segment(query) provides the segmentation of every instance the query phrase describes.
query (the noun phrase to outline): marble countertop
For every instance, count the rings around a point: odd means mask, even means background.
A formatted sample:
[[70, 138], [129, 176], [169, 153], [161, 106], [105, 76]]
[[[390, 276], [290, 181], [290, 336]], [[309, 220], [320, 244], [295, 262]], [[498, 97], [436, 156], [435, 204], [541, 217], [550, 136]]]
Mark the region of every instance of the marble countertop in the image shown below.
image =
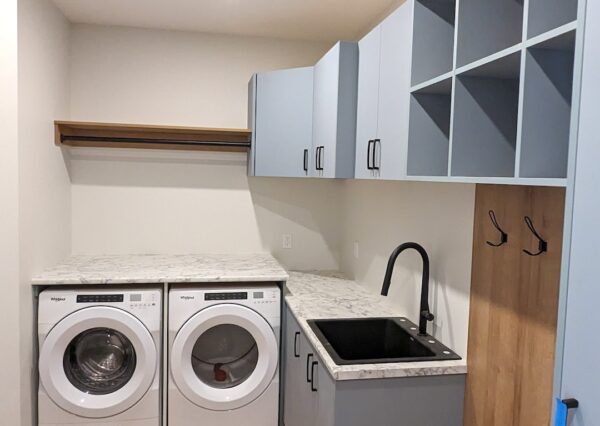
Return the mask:
[[287, 280], [288, 274], [271, 255], [263, 254], [181, 255], [132, 255], [74, 256], [34, 277], [32, 281], [32, 285], [67, 285], [100, 284], [157, 283], [228, 282], [267, 282]]
[[336, 380], [349, 380], [370, 379], [467, 374], [466, 360], [375, 364], [340, 366], [334, 362], [309, 326], [306, 320], [317, 319], [383, 317], [406, 316], [391, 306], [386, 298], [370, 292], [364, 287], [335, 273], [323, 273], [291, 272], [286, 285], [289, 292], [286, 296], [286, 302], [308, 340], [324, 363], [331, 376]]

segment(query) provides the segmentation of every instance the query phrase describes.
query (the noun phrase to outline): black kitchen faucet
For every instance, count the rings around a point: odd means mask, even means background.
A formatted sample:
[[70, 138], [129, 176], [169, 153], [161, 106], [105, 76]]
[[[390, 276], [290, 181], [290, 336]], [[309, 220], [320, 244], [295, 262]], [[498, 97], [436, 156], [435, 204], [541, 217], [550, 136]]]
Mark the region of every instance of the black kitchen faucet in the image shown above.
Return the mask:
[[427, 321], [434, 321], [434, 315], [430, 312], [428, 300], [429, 294], [429, 258], [425, 249], [419, 244], [413, 242], [409, 242], [401, 245], [393, 251], [389, 259], [382, 288], [381, 295], [387, 296], [391, 282], [393, 272], [397, 257], [404, 251], [408, 249], [414, 249], [421, 255], [423, 266], [420, 304], [419, 327], [419, 335], [427, 335]]

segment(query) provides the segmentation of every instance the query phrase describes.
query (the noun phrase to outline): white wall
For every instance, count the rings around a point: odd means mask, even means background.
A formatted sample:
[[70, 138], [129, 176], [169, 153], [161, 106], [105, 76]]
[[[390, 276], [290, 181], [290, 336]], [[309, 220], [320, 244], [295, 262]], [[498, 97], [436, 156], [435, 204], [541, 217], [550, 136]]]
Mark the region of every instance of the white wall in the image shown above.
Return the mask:
[[[317, 268], [334, 269], [338, 267], [340, 239], [337, 215], [341, 195], [335, 182], [247, 178], [245, 155], [178, 152], [173, 153], [82, 149], [73, 151], [71, 178], [72, 182], [73, 252], [86, 254], [147, 252], [158, 253], [249, 252], [270, 251], [289, 268]], [[321, 43], [299, 42], [178, 32], [80, 25], [74, 25], [72, 36], [71, 67], [71, 119], [78, 120], [167, 124], [218, 127], [247, 127], [247, 84], [253, 72], [314, 64], [329, 46]], [[281, 249], [283, 233], [293, 234], [293, 250]]]
[[34, 365], [32, 350], [33, 313], [32, 308], [31, 276], [63, 259], [70, 253], [70, 231], [71, 227], [70, 184], [66, 165], [61, 152], [53, 143], [54, 132], [53, 120], [68, 114], [69, 91], [69, 24], [50, 0], [18, 0], [19, 48], [19, 82], [18, 86], [19, 102], [19, 151], [20, 277], [21, 375], [22, 379], [21, 394], [22, 424], [30, 424], [32, 416], [32, 394], [35, 390], [32, 373]]
[[75, 120], [92, 120], [96, 121], [192, 125], [214, 127], [247, 127], [247, 83], [254, 72], [314, 64], [331, 45], [318, 42], [290, 41], [250, 37], [215, 35], [198, 33], [87, 25], [74, 25], [72, 39], [71, 118]]
[[[402, 243], [412, 241], [424, 246], [430, 257], [430, 307], [436, 318], [432, 330], [436, 337], [463, 356], [466, 356], [468, 327], [469, 302], [475, 187], [471, 185], [393, 182], [347, 181], [344, 190], [343, 261], [343, 268], [349, 275], [375, 292], [380, 293], [388, 259], [393, 249]], [[401, 254], [397, 261], [393, 280], [388, 297], [389, 301], [404, 312], [413, 321], [418, 322], [422, 266], [419, 255], [412, 250]], [[359, 242], [359, 258], [354, 258], [354, 242]]]
[[18, 424], [20, 415], [19, 402], [20, 370], [14, 367], [19, 365], [20, 358], [19, 349], [19, 299], [18, 206], [18, 144], [17, 91], [17, 0], [5, 0], [0, 3], [0, 123], [2, 123], [0, 166], [0, 286], [3, 292], [0, 301], [0, 322], [2, 326], [2, 348], [0, 360], [4, 368], [0, 368], [0, 419], [14, 419], [14, 424]]

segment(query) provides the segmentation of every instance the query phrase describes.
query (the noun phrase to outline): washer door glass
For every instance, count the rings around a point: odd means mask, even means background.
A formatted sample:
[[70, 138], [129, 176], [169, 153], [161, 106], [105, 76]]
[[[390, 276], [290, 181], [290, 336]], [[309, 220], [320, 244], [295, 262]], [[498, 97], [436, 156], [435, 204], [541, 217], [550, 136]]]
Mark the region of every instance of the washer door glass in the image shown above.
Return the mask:
[[191, 359], [193, 369], [198, 378], [207, 385], [219, 389], [231, 388], [239, 385], [248, 379], [255, 369], [258, 362], [258, 348], [257, 343], [250, 333], [242, 327], [231, 324], [221, 324], [207, 330], [197, 339], [192, 350]]
[[93, 328], [77, 335], [66, 348], [63, 359], [63, 366], [67, 377], [71, 384], [81, 391], [94, 395], [107, 395], [120, 389], [128, 383], [133, 375], [136, 367], [136, 352], [130, 340], [123, 334], [113, 329], [107, 328]]

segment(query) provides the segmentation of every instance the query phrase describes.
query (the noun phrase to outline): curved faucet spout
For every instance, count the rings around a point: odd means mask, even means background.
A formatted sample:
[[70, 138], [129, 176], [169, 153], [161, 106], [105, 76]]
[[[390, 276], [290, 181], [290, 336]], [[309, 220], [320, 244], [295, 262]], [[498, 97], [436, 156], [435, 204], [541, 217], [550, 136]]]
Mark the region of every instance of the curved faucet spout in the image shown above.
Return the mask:
[[388, 294], [395, 264], [398, 257], [402, 252], [408, 249], [415, 249], [421, 256], [423, 265], [419, 321], [419, 335], [427, 335], [427, 321], [434, 321], [434, 315], [430, 312], [428, 300], [429, 294], [429, 257], [425, 249], [420, 244], [412, 242], [408, 242], [401, 245], [393, 251], [389, 259], [383, 284], [381, 294], [383, 296], [387, 296]]

